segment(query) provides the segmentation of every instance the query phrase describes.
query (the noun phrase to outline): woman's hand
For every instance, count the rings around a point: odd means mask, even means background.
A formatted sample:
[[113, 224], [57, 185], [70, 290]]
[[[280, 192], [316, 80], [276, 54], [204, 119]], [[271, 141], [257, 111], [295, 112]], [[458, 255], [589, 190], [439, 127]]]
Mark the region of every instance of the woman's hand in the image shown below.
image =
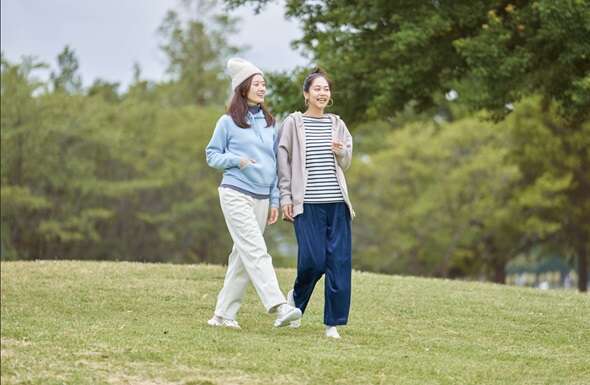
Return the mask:
[[293, 206], [292, 204], [289, 204], [282, 206], [283, 220], [287, 220], [288, 221], [293, 222]]
[[274, 207], [273, 206], [270, 210], [267, 223], [269, 225], [275, 224], [278, 218], [278, 208]]
[[253, 159], [249, 159], [243, 158], [239, 160], [241, 161], [240, 162], [239, 167], [240, 169], [244, 169], [246, 167], [250, 164], [256, 163], [257, 162]]
[[340, 155], [344, 152], [344, 144], [338, 141], [333, 141], [332, 144], [332, 150], [335, 154]]

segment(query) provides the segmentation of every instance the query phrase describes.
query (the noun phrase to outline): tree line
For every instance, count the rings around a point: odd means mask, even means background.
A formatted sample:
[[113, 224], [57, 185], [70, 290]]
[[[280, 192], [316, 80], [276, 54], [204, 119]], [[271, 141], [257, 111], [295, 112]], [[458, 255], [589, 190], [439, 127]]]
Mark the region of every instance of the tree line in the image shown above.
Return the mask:
[[[297, 45], [331, 74], [335, 84], [333, 109], [348, 122], [355, 140], [355, 155], [348, 182], [357, 217], [353, 223], [354, 266], [360, 270], [445, 277], [473, 277], [505, 282], [506, 264], [519, 255], [529, 255], [533, 249], [554, 251], [577, 267], [580, 290], [586, 290], [588, 251], [590, 247], [590, 82], [589, 3], [576, 1], [499, 3], [495, 2], [430, 2], [406, 8], [401, 2], [286, 2], [288, 15], [301, 21], [304, 33]], [[120, 259], [124, 260], [225, 263], [231, 244], [219, 207], [216, 188], [221, 176], [205, 164], [203, 152], [229, 90], [223, 75], [224, 59], [240, 50], [226, 43], [235, 21], [226, 16], [184, 17], [171, 10], [160, 26], [161, 47], [169, 62], [167, 79], [153, 83], [143, 79], [138, 65], [128, 88], [122, 93], [118, 84], [98, 79], [88, 87], [82, 87], [75, 50], [67, 46], [59, 55], [54, 70], [28, 57], [15, 64], [2, 57], [1, 116], [2, 258]], [[268, 74], [271, 110], [279, 116], [303, 108], [300, 92], [301, 77], [310, 69], [298, 68], [291, 72]], [[269, 231], [272, 254], [279, 257], [292, 255], [292, 228], [284, 222]], [[265, 1], [231, 1], [226, 4], [264, 6]], [[48, 80], [38, 80], [36, 72], [51, 70]]]

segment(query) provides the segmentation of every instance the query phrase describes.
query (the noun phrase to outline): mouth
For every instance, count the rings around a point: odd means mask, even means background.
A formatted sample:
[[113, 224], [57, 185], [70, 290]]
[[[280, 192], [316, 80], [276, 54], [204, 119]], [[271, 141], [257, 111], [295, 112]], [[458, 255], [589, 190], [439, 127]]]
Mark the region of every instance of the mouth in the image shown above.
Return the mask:
[[326, 98], [318, 98], [315, 100], [319, 103], [327, 103], [328, 101], [328, 99]]

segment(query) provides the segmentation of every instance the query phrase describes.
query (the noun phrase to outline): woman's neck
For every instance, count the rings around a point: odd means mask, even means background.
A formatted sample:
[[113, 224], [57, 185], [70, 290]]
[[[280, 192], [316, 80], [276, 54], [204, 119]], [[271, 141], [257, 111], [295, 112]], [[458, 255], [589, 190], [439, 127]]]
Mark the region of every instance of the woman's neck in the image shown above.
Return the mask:
[[304, 113], [305, 116], [314, 117], [322, 117], [324, 114], [324, 110], [311, 106], [309, 106], [307, 110]]

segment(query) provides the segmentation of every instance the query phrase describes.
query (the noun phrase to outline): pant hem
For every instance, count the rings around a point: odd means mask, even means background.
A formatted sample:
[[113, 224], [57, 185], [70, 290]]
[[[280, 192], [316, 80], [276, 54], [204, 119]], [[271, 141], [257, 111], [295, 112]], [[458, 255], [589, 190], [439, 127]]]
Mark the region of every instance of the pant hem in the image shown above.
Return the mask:
[[286, 303], [287, 302], [280, 302], [271, 306], [267, 309], [267, 313], [270, 314], [272, 314], [276, 312], [279, 306]]
[[223, 319], [235, 321], [235, 319], [238, 317], [228, 317], [225, 315], [215, 312], [214, 311], [214, 316], [215, 316], [219, 317]]
[[338, 321], [336, 322], [325, 322], [324, 325], [327, 326], [331, 326], [329, 327], [336, 326], [342, 326], [347, 325], [348, 322], [346, 321]]

